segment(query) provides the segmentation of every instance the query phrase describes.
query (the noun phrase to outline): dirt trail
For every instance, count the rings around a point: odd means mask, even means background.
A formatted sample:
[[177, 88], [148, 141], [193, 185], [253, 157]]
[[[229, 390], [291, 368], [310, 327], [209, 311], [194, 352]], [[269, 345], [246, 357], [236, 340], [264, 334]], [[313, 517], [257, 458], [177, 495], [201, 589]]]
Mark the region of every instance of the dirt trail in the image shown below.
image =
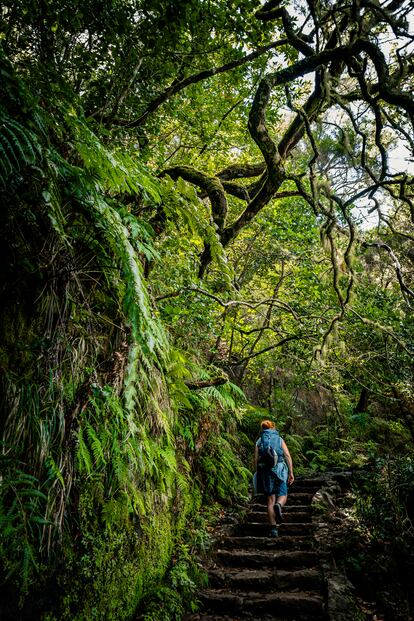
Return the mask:
[[326, 621], [326, 591], [322, 569], [326, 554], [318, 551], [313, 537], [314, 527], [310, 508], [312, 497], [322, 484], [320, 479], [303, 478], [292, 486], [284, 512], [285, 522], [279, 526], [279, 538], [270, 538], [265, 504], [252, 501], [244, 521], [237, 525], [231, 535], [224, 536], [217, 548], [213, 564], [209, 570], [209, 587], [200, 593], [203, 606], [202, 612], [192, 615], [187, 621], [233, 621], [248, 619], [268, 621]]

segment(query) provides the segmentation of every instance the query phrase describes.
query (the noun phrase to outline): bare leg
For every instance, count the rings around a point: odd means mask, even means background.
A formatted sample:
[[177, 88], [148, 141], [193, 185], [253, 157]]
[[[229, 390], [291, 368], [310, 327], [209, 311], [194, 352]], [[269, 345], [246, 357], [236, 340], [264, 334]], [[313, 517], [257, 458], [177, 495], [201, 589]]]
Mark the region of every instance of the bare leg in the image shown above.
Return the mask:
[[287, 495], [281, 495], [277, 497], [277, 501], [274, 507], [275, 517], [277, 523], [280, 523], [284, 521], [282, 510], [287, 500]]
[[269, 521], [271, 525], [272, 526], [276, 526], [276, 520], [274, 508], [276, 497], [274, 493], [273, 495], [268, 496], [267, 503], [267, 509]]

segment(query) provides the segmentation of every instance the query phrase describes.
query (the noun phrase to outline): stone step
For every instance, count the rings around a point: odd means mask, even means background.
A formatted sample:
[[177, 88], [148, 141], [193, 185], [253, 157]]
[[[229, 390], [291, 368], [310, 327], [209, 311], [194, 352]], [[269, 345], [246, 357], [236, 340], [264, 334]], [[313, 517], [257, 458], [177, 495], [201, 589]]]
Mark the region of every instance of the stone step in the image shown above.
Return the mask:
[[[268, 536], [270, 528], [269, 524], [264, 522], [260, 523], [256, 522], [247, 523], [236, 525], [234, 535], [261, 536]], [[292, 523], [285, 523], [278, 525], [279, 535], [304, 535], [312, 536], [313, 524], [309, 522], [301, 523], [294, 522]]]
[[219, 542], [218, 547], [222, 550], [226, 549], [231, 550], [235, 549], [240, 550], [246, 549], [247, 550], [255, 549], [259, 551], [266, 550], [284, 550], [288, 549], [297, 550], [308, 550], [312, 548], [314, 544], [314, 540], [308, 536], [294, 536], [296, 535], [285, 536], [282, 534], [277, 538], [271, 538], [267, 536], [232, 536], [224, 538]]
[[305, 486], [315, 488], [322, 487], [326, 482], [326, 477], [315, 477], [311, 478], [299, 476], [297, 476], [291, 487], [300, 486]]
[[[204, 613], [196, 613], [189, 616], [185, 617], [184, 621], [248, 621], [259, 621], [257, 617], [248, 612], [248, 616], [234, 615], [227, 615]], [[303, 617], [301, 613], [292, 617], [291, 615], [287, 616], [271, 615], [262, 613], [260, 616], [260, 621], [302, 621]], [[321, 621], [322, 617], [318, 617], [318, 620]], [[314, 616], [313, 619], [317, 619]]]
[[314, 492], [321, 488], [325, 483], [323, 480], [319, 480], [315, 479], [313, 480], [309, 479], [305, 480], [301, 480], [295, 479], [294, 483], [289, 487], [290, 491], [291, 492], [297, 489], [304, 490], [309, 490]]
[[317, 566], [324, 554], [318, 553], [314, 551], [295, 550], [291, 551], [281, 550], [250, 551], [240, 550], [224, 550], [218, 549], [214, 558], [216, 564], [235, 567], [265, 568], [290, 569], [307, 568]]
[[296, 499], [302, 497], [302, 496], [306, 498], [309, 497], [313, 497], [313, 495], [317, 492], [319, 488], [309, 488], [301, 487], [297, 486], [299, 487], [293, 487], [289, 489], [288, 498], [292, 499]]
[[301, 621], [320, 621], [324, 618], [324, 602], [322, 596], [316, 593], [299, 591], [292, 593], [281, 592], [264, 594], [257, 592], [241, 593], [208, 589], [200, 593], [200, 597], [206, 609], [211, 612], [218, 611], [222, 614], [229, 614], [233, 617], [252, 618], [256, 621], [262, 620], [267, 615], [275, 615], [280, 617], [287, 616], [290, 621], [296, 620]]
[[[218, 615], [214, 614], [212, 615], [208, 613], [195, 613], [184, 618], [184, 621], [241, 621], [241, 617], [239, 616], [236, 617], [232, 615], [231, 616], [227, 615]], [[268, 621], [267, 617], [265, 621]]]
[[209, 582], [209, 586], [213, 588], [220, 589], [243, 590], [247, 592], [252, 590], [260, 592], [290, 591], [300, 589], [308, 591], [320, 589], [322, 585], [322, 580], [321, 575], [318, 569], [312, 568], [300, 569], [296, 570], [254, 569], [227, 568], [225, 569], [213, 569], [208, 572]]
[[[311, 513], [311, 508], [309, 505], [297, 504], [291, 504], [288, 502], [283, 508], [283, 513], [287, 513], [308, 512]], [[266, 510], [267, 503], [252, 503], [249, 507], [249, 512], [254, 512]]]
[[[301, 522], [303, 523], [312, 521], [312, 514], [310, 511], [294, 512], [290, 512], [283, 509], [283, 514], [284, 522]], [[246, 521], [253, 522], [261, 522], [268, 521], [268, 517], [266, 508], [262, 508], [262, 510], [260, 511], [249, 512], [246, 516]]]
[[[288, 498], [288, 503], [296, 505], [301, 504], [306, 505], [310, 505], [313, 497], [317, 490], [315, 492], [311, 492], [293, 491], [289, 493]], [[259, 504], [263, 506], [267, 504], [267, 499], [264, 497], [255, 497], [253, 500], [253, 504]]]

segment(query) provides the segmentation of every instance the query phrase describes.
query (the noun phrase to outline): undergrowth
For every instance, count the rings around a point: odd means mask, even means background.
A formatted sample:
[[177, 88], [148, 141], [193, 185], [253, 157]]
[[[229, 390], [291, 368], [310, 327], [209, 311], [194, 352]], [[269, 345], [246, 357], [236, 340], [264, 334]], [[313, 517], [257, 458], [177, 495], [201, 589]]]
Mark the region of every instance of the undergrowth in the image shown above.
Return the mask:
[[227, 502], [247, 492], [247, 476], [230, 433], [242, 394], [233, 384], [191, 391], [184, 380], [209, 376], [213, 372], [174, 347], [153, 304], [144, 270], [157, 256], [151, 224], [139, 218], [139, 208], [158, 213], [188, 229], [199, 244], [208, 242], [214, 259], [228, 275], [224, 254], [214, 228], [205, 217], [205, 207], [190, 189], [153, 177], [133, 153], [110, 147], [96, 131], [65, 84], [57, 84], [49, 102], [30, 90], [0, 49], [0, 68], [3, 90], [0, 111], [0, 192], [2, 201], [0, 251], [4, 271], [1, 292], [2, 317], [0, 346], [2, 405], [1, 413], [0, 568], [1, 611], [3, 618], [22, 619], [30, 618], [115, 621], [130, 618], [139, 604], [150, 600], [160, 584], [171, 594], [171, 618], [177, 618], [193, 595], [199, 576], [192, 549], [205, 547], [208, 538], [202, 526], [194, 527], [200, 508], [219, 498]]
[[336, 546], [335, 556], [345, 569], [356, 590], [356, 594], [364, 601], [374, 603], [388, 621], [410, 620], [414, 609], [414, 595], [411, 578], [414, 567], [414, 455], [378, 458], [369, 469], [361, 470], [355, 475], [352, 493], [352, 506], [347, 510], [354, 523]]

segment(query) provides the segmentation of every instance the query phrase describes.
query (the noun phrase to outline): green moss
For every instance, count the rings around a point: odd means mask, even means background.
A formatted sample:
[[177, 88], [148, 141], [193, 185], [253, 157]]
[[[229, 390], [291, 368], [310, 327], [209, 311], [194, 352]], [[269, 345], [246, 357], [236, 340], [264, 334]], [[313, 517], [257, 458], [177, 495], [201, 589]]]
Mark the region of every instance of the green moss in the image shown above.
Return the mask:
[[[159, 208], [161, 187], [158, 180], [150, 178], [138, 162], [98, 139], [80, 111], [56, 102], [56, 117], [37, 107], [19, 120], [20, 135], [36, 133], [39, 146], [38, 176], [24, 178], [19, 201], [5, 189], [1, 239], [6, 271], [0, 332], [5, 347], [0, 352], [0, 365], [7, 368], [4, 383], [10, 407], [1, 421], [8, 462], [5, 471], [0, 499], [0, 533], [8, 543], [0, 548], [4, 571], [13, 570], [3, 583], [13, 586], [25, 611], [38, 598], [37, 618], [82, 621], [92, 620], [119, 621], [132, 617], [136, 608], [162, 586], [170, 593], [179, 590], [174, 615], [194, 590], [196, 570], [185, 539], [189, 537], [205, 542], [204, 525], [194, 526], [200, 507], [213, 498], [231, 499], [246, 494], [248, 474], [241, 465], [236, 442], [228, 433], [230, 415], [237, 409], [229, 385], [191, 394], [182, 379], [193, 372], [185, 355], [174, 358], [169, 339], [147, 291], [142, 258], [155, 256], [147, 230], [122, 202], [120, 196], [135, 202], [144, 192], [149, 208]], [[204, 222], [204, 210], [197, 215], [198, 200], [193, 200], [193, 214], [212, 247], [212, 254], [218, 259], [222, 250], [213, 228]], [[27, 503], [14, 502], [12, 519], [7, 519], [9, 497], [15, 489], [22, 489]], [[23, 103], [29, 96], [8, 66], [7, 72]], [[69, 160], [60, 153], [63, 142], [72, 144]], [[38, 599], [40, 586], [50, 596]], [[172, 186], [165, 190], [170, 197], [175, 191]]]

